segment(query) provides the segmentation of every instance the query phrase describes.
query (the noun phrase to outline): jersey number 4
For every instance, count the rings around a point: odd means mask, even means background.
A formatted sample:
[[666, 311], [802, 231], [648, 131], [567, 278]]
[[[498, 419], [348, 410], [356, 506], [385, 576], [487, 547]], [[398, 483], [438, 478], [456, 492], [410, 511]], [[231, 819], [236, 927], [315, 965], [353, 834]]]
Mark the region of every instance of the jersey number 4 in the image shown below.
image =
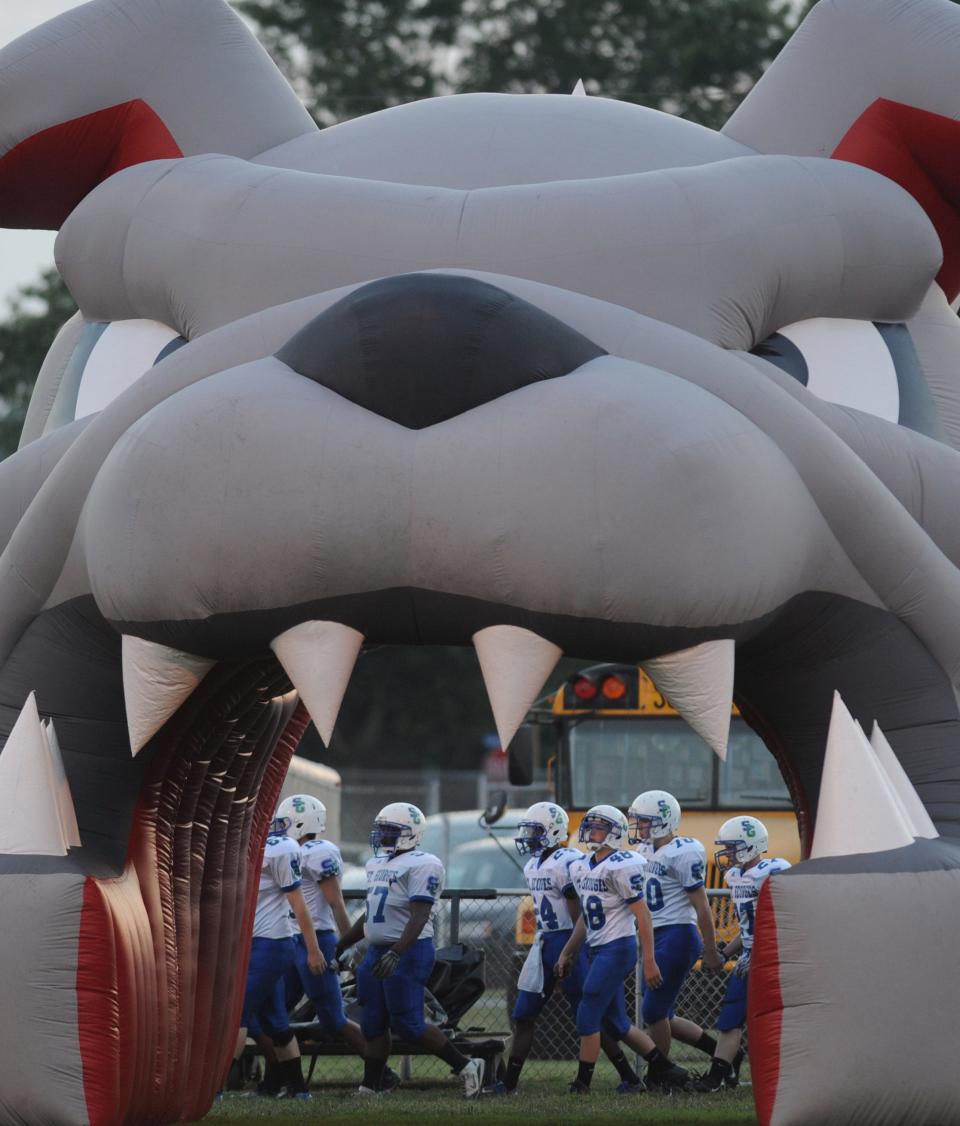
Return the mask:
[[547, 930], [554, 930], [558, 929], [559, 923], [555, 912], [546, 895], [541, 900], [539, 906], [539, 912], [542, 929]]

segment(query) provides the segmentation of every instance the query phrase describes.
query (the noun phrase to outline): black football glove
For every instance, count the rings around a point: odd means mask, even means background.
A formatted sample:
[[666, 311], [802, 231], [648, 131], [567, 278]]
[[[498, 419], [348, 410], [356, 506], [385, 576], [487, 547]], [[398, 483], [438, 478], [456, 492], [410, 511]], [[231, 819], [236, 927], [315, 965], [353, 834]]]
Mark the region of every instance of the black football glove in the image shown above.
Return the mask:
[[389, 949], [379, 958], [373, 968], [373, 975], [378, 978], [383, 979], [390, 977], [396, 970], [401, 957], [394, 949]]

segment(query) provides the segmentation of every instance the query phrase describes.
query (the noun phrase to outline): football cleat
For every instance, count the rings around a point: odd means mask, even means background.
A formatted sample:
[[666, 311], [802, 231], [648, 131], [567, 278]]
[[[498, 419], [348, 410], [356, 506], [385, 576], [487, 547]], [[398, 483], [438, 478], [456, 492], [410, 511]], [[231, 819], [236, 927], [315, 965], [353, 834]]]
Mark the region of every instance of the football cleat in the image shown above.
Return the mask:
[[625, 1080], [620, 1082], [615, 1091], [616, 1095], [625, 1095], [640, 1094], [645, 1092], [646, 1088], [642, 1081], [635, 1084]]
[[386, 1067], [384, 1071], [380, 1087], [380, 1093], [390, 1093], [398, 1088], [402, 1082], [401, 1076], [390, 1068]]
[[739, 1085], [739, 1076], [741, 1067], [745, 1057], [744, 1049], [740, 1049], [735, 1056], [732, 1065], [732, 1074], [725, 1080], [727, 1088], [734, 1089]]
[[578, 1080], [575, 1080], [568, 1085], [568, 1093], [579, 1095], [590, 1095], [590, 1087]]
[[695, 1092], [708, 1093], [715, 1093], [730, 1085], [730, 1081], [733, 1077], [733, 1068], [731, 1064], [715, 1057], [712, 1062], [710, 1070], [693, 1083], [692, 1088]]
[[646, 1088], [651, 1091], [670, 1092], [674, 1090], [684, 1090], [688, 1089], [690, 1081], [689, 1073], [683, 1068], [671, 1064], [671, 1065], [651, 1075], [649, 1067], [645, 1078]]

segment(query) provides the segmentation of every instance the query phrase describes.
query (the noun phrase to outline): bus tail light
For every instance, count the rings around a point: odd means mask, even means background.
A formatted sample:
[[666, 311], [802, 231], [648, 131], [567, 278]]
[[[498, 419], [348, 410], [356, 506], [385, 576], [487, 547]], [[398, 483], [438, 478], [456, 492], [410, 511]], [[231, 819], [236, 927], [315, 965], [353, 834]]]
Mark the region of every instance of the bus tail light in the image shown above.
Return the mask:
[[597, 684], [593, 679], [583, 676], [578, 676], [573, 682], [572, 686], [573, 692], [577, 699], [584, 702], [591, 701], [595, 699], [598, 693], [598, 688]]
[[603, 665], [587, 669], [570, 677], [565, 684], [561, 699], [562, 707], [571, 711], [609, 711], [622, 712], [636, 710], [639, 705], [639, 672], [636, 667], [620, 665]]
[[601, 688], [602, 695], [608, 700], [613, 701], [620, 701], [627, 693], [627, 686], [624, 680], [620, 677], [616, 675], [610, 675], [605, 677], [602, 683]]

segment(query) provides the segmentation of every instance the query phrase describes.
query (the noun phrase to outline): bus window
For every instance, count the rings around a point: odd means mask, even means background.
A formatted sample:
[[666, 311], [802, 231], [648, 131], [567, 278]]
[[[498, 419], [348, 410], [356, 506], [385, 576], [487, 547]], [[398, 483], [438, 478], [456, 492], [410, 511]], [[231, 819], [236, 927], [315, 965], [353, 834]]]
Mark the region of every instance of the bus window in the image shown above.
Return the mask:
[[720, 808], [741, 810], [792, 809], [792, 801], [775, 759], [757, 735], [741, 720], [735, 720], [731, 727], [727, 760], [719, 772], [719, 804]]
[[713, 752], [696, 733], [677, 717], [641, 719], [594, 718], [569, 728], [569, 805], [575, 809], [586, 809], [596, 804], [609, 803], [626, 809], [639, 792], [654, 788], [667, 790], [676, 796], [682, 807], [710, 807], [713, 795]]

